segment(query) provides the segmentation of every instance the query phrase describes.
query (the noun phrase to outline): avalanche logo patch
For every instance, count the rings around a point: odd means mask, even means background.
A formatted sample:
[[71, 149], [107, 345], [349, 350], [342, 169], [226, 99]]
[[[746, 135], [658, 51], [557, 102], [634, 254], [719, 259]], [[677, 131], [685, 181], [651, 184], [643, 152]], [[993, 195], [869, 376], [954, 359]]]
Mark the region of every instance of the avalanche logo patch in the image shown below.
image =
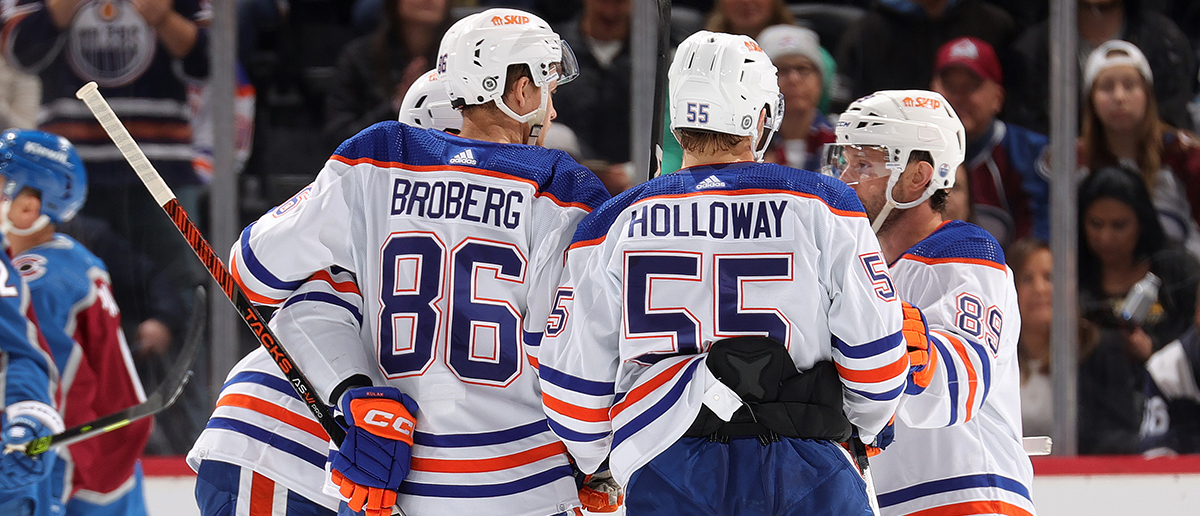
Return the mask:
[[43, 256], [35, 254], [22, 254], [13, 259], [13, 264], [26, 282], [31, 282], [40, 278], [46, 273], [47, 260]]

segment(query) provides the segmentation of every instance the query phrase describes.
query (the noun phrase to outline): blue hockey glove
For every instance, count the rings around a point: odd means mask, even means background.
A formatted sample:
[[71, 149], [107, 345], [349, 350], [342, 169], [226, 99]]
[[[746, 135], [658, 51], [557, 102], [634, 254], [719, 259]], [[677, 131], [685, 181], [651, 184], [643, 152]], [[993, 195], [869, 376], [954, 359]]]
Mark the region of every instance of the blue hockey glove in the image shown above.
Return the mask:
[[25, 445], [36, 438], [51, 435], [51, 430], [37, 419], [27, 416], [18, 416], [6, 421], [0, 440], [3, 445], [3, 451], [0, 455], [0, 490], [11, 491], [38, 482], [48, 475], [55, 458], [54, 452], [48, 452], [32, 457], [25, 454]]
[[339, 448], [331, 453], [332, 481], [339, 486], [341, 495], [348, 500], [349, 507], [356, 512], [365, 510], [365, 516], [389, 516], [396, 500], [398, 487], [409, 471], [417, 403], [394, 387], [381, 386], [377, 387], [360, 387], [347, 390], [342, 397], [339, 406], [344, 416], [344, 422], [340, 422], [348, 434]]

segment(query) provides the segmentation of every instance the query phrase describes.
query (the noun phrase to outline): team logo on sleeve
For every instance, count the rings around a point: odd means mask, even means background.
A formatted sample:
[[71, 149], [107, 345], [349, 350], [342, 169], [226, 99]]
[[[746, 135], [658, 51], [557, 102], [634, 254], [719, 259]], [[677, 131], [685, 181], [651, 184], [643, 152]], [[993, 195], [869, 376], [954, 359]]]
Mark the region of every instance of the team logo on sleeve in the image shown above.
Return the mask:
[[280, 217], [297, 206], [301, 202], [308, 199], [314, 186], [310, 184], [292, 197], [277, 207], [271, 212], [273, 217]]
[[890, 276], [887, 265], [879, 251], [858, 256], [864, 269], [872, 285], [877, 296], [882, 300], [887, 302], [896, 300], [894, 285]]
[[43, 256], [35, 254], [22, 254], [13, 259], [13, 264], [26, 282], [31, 282], [40, 278], [46, 273], [47, 260]]

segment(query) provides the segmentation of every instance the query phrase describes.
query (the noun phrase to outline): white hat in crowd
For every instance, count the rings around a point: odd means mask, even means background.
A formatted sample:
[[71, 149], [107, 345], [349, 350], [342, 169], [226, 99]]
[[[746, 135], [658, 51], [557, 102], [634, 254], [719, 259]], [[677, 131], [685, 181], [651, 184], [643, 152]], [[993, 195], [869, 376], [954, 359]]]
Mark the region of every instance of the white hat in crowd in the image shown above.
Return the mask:
[[1087, 59], [1084, 69], [1084, 91], [1090, 91], [1095, 79], [1101, 71], [1114, 66], [1125, 65], [1131, 66], [1137, 69], [1149, 84], [1153, 84], [1153, 75], [1146, 57], [1137, 46], [1129, 42], [1121, 40], [1108, 40], [1091, 52]]
[[792, 55], [798, 55], [808, 58], [819, 70], [823, 70], [823, 60], [818, 35], [810, 29], [788, 24], [769, 26], [761, 32], [757, 39], [758, 44], [772, 61], [781, 56]]

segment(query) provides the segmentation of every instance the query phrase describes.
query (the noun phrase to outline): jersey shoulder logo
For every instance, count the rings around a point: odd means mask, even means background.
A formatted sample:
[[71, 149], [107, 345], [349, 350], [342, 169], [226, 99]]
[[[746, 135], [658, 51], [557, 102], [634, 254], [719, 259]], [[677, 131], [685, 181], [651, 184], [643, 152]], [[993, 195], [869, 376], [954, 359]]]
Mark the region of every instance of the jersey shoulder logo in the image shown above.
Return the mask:
[[47, 258], [37, 254], [28, 253], [19, 255], [13, 259], [13, 264], [26, 282], [31, 282], [36, 280], [43, 276], [47, 270]]
[[465, 149], [450, 159], [448, 163], [451, 164], [472, 165], [476, 165], [477, 161], [475, 158], [471, 149]]
[[695, 188], [699, 190], [711, 188], [724, 187], [728, 185], [714, 175], [710, 175], [710, 176], [698, 183]]

